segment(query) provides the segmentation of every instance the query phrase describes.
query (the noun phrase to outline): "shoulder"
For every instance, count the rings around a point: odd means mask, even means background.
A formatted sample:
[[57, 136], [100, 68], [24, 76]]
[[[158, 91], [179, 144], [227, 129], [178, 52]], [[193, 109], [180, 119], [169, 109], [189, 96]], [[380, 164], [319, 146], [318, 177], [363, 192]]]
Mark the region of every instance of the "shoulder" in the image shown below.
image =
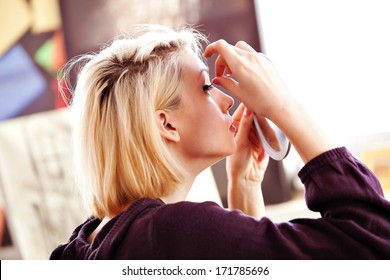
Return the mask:
[[269, 224], [274, 224], [267, 218], [265, 218], [258, 220], [251, 216], [249, 216], [239, 210], [230, 210], [226, 209], [214, 202], [186, 202], [188, 201], [172, 204], [168, 204], [158, 209], [153, 216], [153, 223], [155, 228], [159, 230], [170, 231], [175, 231], [171, 228], [181, 227], [180, 235], [186, 230], [191, 235], [196, 235], [201, 234], [203, 230], [207, 234], [213, 233], [217, 235], [222, 232], [228, 232], [232, 233], [236, 231], [241, 232], [252, 229], [260, 224], [264, 225]]
[[185, 212], [183, 213], [189, 213], [187, 212], [194, 213], [201, 213], [206, 212], [223, 211], [221, 212], [226, 211], [223, 207], [214, 202], [210, 201], [202, 202], [195, 202], [184, 201], [175, 203], [171, 204], [167, 204], [164, 208], [164, 211], [175, 211], [180, 210]]
[[259, 221], [239, 211], [230, 211], [213, 202], [194, 203], [190, 202], [182, 202], [161, 207], [155, 214], [153, 221], [155, 252], [159, 258], [190, 259], [217, 259], [236, 258], [239, 256], [244, 256], [249, 257], [246, 245], [252, 242], [245, 242], [245, 236], [252, 234], [259, 224], [270, 220]]
[[216, 203], [211, 201], [203, 202], [191, 202], [185, 201], [172, 204], [168, 204], [160, 208], [156, 216], [159, 220], [164, 221], [164, 223], [169, 222], [175, 223], [178, 222], [185, 224], [189, 224], [193, 225], [195, 223], [197, 224], [206, 222], [207, 223], [214, 222], [215, 219], [220, 219], [229, 216], [232, 212], [225, 209]]

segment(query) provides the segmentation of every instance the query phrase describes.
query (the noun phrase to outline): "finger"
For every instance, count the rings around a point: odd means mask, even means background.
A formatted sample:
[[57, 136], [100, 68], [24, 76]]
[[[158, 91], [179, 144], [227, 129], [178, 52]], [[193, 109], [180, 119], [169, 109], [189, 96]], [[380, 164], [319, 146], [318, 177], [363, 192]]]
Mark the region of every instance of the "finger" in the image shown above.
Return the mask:
[[228, 61], [235, 60], [238, 56], [238, 55], [243, 49], [238, 48], [228, 43], [225, 40], [221, 39], [210, 44], [205, 48], [204, 53], [204, 57], [206, 58], [210, 58], [213, 54], [218, 54], [222, 56]]
[[225, 74], [225, 71], [228, 67], [227, 63], [221, 55], [218, 55], [218, 56], [215, 62], [215, 74], [217, 77], [222, 76]]
[[223, 76], [224, 74], [228, 75], [232, 74], [232, 72], [229, 66], [226, 62], [222, 55], [218, 55], [218, 56], [215, 62], [215, 73], [217, 77], [219, 76]]
[[236, 47], [243, 50], [250, 52], [255, 53], [266, 59], [271, 62], [271, 61], [264, 53], [258, 52], [251, 46], [247, 43], [244, 41], [240, 41], [236, 43], [235, 47]]
[[245, 108], [244, 113], [240, 121], [237, 134], [236, 135], [236, 139], [238, 146], [240, 143], [244, 143], [248, 141], [252, 124], [253, 118], [253, 113], [249, 111], [249, 110]]
[[212, 55], [217, 54], [219, 55], [216, 61], [215, 67], [216, 71], [216, 76], [222, 76], [226, 68], [230, 68], [232, 70], [231, 66], [235, 64], [238, 59], [239, 59], [237, 51], [239, 49], [229, 44], [224, 40], [219, 40], [210, 44], [205, 48], [204, 55], [207, 58], [211, 57]]
[[231, 70], [224, 59], [221, 55], [219, 55], [216, 60], [215, 63], [215, 73], [217, 77], [219, 76], [223, 76], [224, 74], [228, 75], [232, 74], [232, 72]]
[[243, 115], [245, 108], [245, 107], [243, 103], [240, 103], [240, 104], [236, 110], [233, 114], [232, 119], [233, 117], [233, 122], [239, 122]]
[[221, 39], [219, 40], [209, 44], [205, 49], [204, 51], [204, 55], [207, 59], [208, 58], [215, 54], [226, 54], [223, 56], [228, 56], [226, 55], [230, 52], [229, 50], [231, 45], [226, 42], [225, 40]]
[[226, 76], [227, 75], [230, 75], [234, 73], [229, 69], [231, 68], [227, 67], [225, 71]]
[[239, 48], [246, 51], [251, 52], [257, 53], [257, 51], [247, 43], [244, 41], [240, 41], [238, 42], [237, 42], [235, 46], [238, 48]]
[[225, 76], [220, 76], [222, 77], [216, 77], [213, 79], [213, 83], [224, 88], [226, 90], [233, 96], [240, 100], [241, 100], [240, 91], [239, 85], [233, 78]]

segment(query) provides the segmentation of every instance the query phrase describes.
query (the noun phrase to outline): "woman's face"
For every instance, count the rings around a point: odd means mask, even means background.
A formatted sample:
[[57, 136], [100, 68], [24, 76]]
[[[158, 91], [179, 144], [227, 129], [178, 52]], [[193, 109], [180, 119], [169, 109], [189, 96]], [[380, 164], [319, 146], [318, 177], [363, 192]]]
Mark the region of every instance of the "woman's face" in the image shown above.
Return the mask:
[[207, 66], [191, 52], [184, 52], [181, 57], [183, 76], [184, 80], [181, 86], [181, 106], [176, 113], [176, 127], [180, 135], [180, 154], [190, 160], [201, 163], [213, 164], [234, 152], [235, 147], [234, 136], [236, 129], [232, 124], [232, 118], [229, 113], [229, 109], [233, 106], [233, 99], [218, 89], [212, 86]]

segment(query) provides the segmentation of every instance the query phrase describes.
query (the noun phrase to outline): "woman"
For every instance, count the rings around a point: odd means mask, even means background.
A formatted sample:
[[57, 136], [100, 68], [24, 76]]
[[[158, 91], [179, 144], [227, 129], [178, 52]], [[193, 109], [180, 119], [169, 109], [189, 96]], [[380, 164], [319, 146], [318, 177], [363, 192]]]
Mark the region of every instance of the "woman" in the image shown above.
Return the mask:
[[[98, 54], [87, 57], [88, 61], [79, 74], [72, 106], [76, 116], [74, 133], [75, 159], [78, 185], [84, 188], [85, 203], [90, 207], [92, 216], [76, 228], [69, 241], [54, 250], [50, 259], [281, 259], [390, 258], [390, 203], [384, 199], [382, 189], [376, 177], [344, 148], [336, 148], [312, 121], [289, 93], [270, 62], [242, 41], [233, 47], [222, 40], [211, 44], [204, 51], [205, 58], [217, 53], [215, 84], [220, 85], [245, 104], [241, 104], [232, 117], [228, 114], [234, 100], [213, 86], [201, 52], [200, 43], [205, 37], [191, 29], [175, 30], [160, 26], [139, 26], [132, 38], [117, 40]], [[265, 217], [260, 186], [268, 160], [252, 128], [253, 112], [270, 119], [283, 130], [306, 164], [299, 174], [306, 188], [306, 199], [309, 208], [322, 214], [320, 219], [300, 219], [277, 224]], [[229, 211], [212, 202], [194, 203], [184, 201], [196, 176], [203, 170], [227, 156]]]

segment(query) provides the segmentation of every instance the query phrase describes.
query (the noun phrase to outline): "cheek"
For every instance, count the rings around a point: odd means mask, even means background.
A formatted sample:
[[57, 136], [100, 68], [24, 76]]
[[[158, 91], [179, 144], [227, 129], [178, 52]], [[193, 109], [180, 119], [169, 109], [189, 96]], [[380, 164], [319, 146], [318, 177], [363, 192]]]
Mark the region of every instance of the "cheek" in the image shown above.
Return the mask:
[[188, 142], [194, 142], [199, 144], [204, 142], [205, 140], [209, 140], [215, 130], [217, 126], [216, 125], [214, 121], [214, 123], [205, 115], [201, 116], [199, 116], [196, 118], [191, 119], [186, 122], [186, 125], [183, 137]]
[[[192, 120], [191, 125], [190, 123], [191, 128], [198, 136], [203, 137], [211, 141], [217, 138], [221, 137], [220, 133], [225, 130], [226, 126], [226, 122], [222, 114], [217, 111], [211, 106], [208, 108], [204, 108], [201, 113], [197, 114]], [[194, 136], [196, 135], [191, 135]]]
[[235, 150], [234, 134], [229, 131], [229, 125], [223, 115], [215, 112], [207, 112], [207, 111], [200, 115], [188, 125], [186, 133], [186, 139], [183, 139], [187, 145], [193, 145], [192, 149], [198, 149], [200, 153], [204, 152], [207, 153], [218, 152], [223, 152], [223, 154], [230, 154]]

